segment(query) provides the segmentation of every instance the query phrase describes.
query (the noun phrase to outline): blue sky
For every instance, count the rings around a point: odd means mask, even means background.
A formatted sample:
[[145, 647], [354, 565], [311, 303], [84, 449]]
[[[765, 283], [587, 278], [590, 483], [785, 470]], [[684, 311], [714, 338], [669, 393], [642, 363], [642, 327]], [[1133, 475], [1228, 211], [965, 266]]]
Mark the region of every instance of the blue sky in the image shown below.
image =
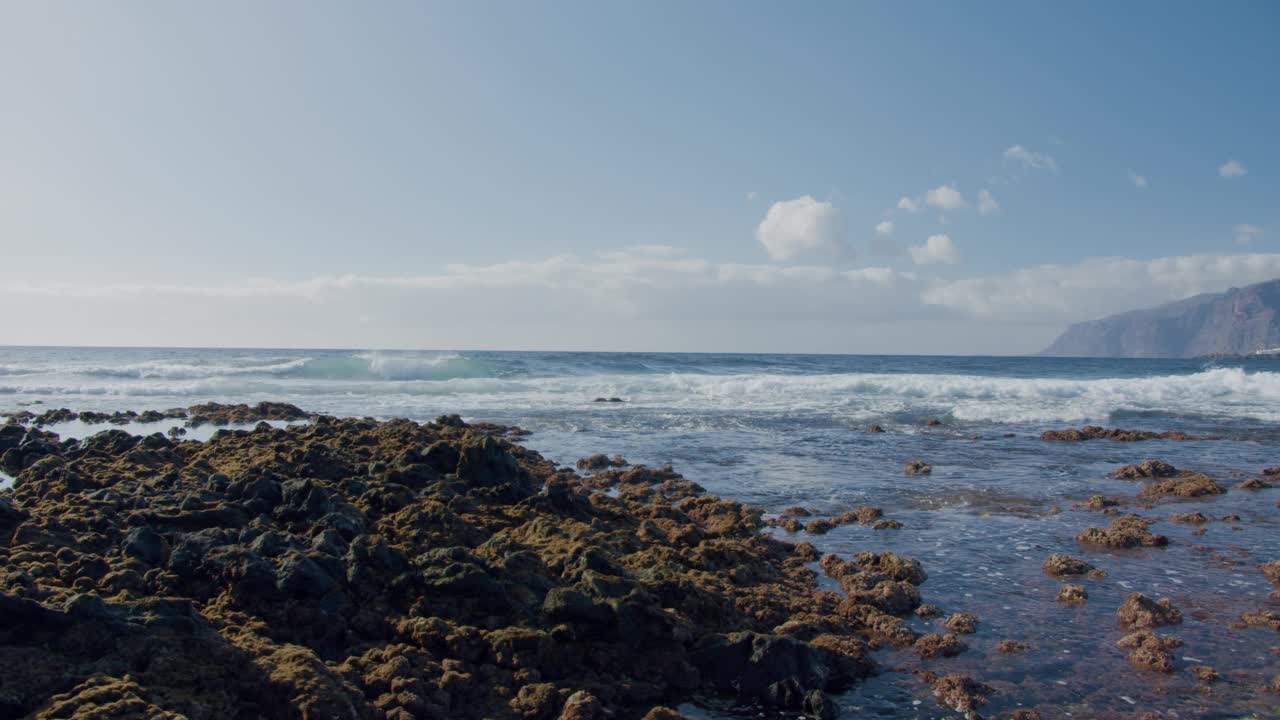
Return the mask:
[[[58, 343], [1013, 353], [1035, 351], [1069, 322], [1279, 275], [1280, 97], [1274, 90], [1280, 8], [1271, 3], [742, 3], [127, 3], [5, 3], [0, 11], [0, 221], [0, 292], [46, 311], [0, 331], [0, 343]], [[895, 209], [902, 197], [921, 205], [919, 213]]]

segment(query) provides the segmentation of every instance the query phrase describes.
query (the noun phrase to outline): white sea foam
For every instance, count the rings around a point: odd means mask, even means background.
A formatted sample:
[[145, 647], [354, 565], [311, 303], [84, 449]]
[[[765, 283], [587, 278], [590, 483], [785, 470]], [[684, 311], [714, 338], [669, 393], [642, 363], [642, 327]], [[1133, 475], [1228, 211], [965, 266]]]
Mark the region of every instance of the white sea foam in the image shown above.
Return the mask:
[[265, 397], [363, 414], [369, 407], [414, 415], [416, 408], [435, 408], [443, 404], [462, 409], [581, 409], [597, 396], [622, 396], [628, 403], [608, 408], [730, 413], [753, 412], [829, 415], [850, 420], [884, 417], [894, 413], [948, 415], [959, 421], [1014, 423], [1107, 421], [1112, 414], [1123, 411], [1280, 420], [1280, 373], [1217, 368], [1190, 374], [1134, 378], [1061, 379], [925, 373], [752, 374], [712, 375], [692, 373], [567, 375], [554, 377], [489, 377], [485, 366], [456, 354], [409, 356], [368, 353], [327, 361], [297, 361], [249, 367], [292, 367], [278, 371], [232, 372], [217, 376], [188, 378], [176, 371], [146, 375], [101, 375], [66, 374], [0, 377], [0, 394], [76, 406], [75, 397], [119, 399], [140, 398], [248, 399]]

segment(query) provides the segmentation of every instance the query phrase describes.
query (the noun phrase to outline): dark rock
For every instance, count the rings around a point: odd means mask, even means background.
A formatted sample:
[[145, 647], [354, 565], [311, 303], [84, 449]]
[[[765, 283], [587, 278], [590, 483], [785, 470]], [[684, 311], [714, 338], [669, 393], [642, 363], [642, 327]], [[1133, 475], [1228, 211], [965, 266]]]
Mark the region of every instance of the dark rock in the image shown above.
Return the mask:
[[165, 539], [149, 527], [142, 526], [134, 528], [127, 533], [121, 547], [124, 554], [138, 559], [150, 565], [158, 565], [164, 562], [165, 554]]
[[279, 590], [292, 595], [308, 597], [320, 597], [335, 589], [338, 583], [323, 567], [310, 557], [298, 555], [285, 559], [276, 574], [276, 584]]
[[570, 588], [558, 587], [548, 592], [542, 607], [543, 614], [552, 622], [560, 622], [581, 623], [602, 625], [612, 623], [615, 619], [613, 611], [608, 605], [596, 603], [583, 593]]

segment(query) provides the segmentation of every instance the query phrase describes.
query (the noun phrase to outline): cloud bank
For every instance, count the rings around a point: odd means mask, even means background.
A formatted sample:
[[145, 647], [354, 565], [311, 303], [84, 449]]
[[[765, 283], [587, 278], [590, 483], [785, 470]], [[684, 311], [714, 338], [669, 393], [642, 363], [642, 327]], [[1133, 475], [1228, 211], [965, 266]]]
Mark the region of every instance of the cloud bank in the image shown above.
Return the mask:
[[[38, 307], [40, 312], [13, 313], [5, 335], [8, 342], [38, 344], [417, 347], [434, 348], [629, 349], [1017, 354], [1038, 351], [1069, 323], [1280, 276], [1280, 254], [1193, 255], [1149, 259], [1099, 258], [1068, 265], [1042, 265], [994, 275], [949, 280], [929, 273], [960, 258], [950, 236], [936, 235], [909, 250], [920, 270], [912, 272], [886, 267], [835, 268], [828, 265], [713, 262], [665, 245], [634, 246], [587, 256], [563, 255], [482, 265], [449, 265], [432, 273], [393, 275], [339, 274], [296, 279], [262, 278], [200, 283], [0, 284], [0, 299], [18, 307]], [[87, 330], [83, 319], [87, 311], [96, 319]]]

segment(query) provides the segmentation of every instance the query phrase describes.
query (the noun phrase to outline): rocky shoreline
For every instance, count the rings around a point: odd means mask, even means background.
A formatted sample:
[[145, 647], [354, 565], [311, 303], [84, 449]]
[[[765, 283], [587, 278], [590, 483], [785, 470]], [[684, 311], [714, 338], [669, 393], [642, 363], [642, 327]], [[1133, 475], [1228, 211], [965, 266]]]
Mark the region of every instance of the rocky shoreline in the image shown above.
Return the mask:
[[[14, 422], [0, 429], [0, 455], [17, 479], [0, 506], [5, 575], [0, 591], [0, 708], [5, 716], [64, 717], [111, 712], [113, 717], [532, 718], [677, 717], [667, 706], [703, 693], [826, 717], [835, 714], [831, 697], [873, 671], [868, 645], [911, 640], [894, 614], [915, 610], [922, 570], [890, 554], [841, 559], [841, 581], [853, 597], [818, 589], [813, 545], [782, 542], [761, 534], [761, 511], [710, 495], [669, 468], [610, 469], [585, 478], [505, 439], [511, 428], [469, 425], [452, 415], [427, 424], [319, 416], [306, 425], [218, 431], [208, 442], [176, 441], [159, 433], [141, 438], [113, 428], [76, 443]], [[206, 407], [197, 415], [245, 418], [249, 413]]]
[[[304, 424], [218, 431], [205, 442], [107, 429], [81, 441], [63, 440], [41, 426], [97, 415], [59, 410], [13, 417], [0, 430], [0, 466], [16, 477], [12, 490], [0, 494], [0, 716], [47, 718], [507, 718], [572, 720], [681, 717], [672, 707], [696, 698], [826, 719], [839, 713], [834, 697], [876, 673], [907, 670], [877, 665], [872, 653], [885, 647], [933, 661], [961, 655], [982, 619], [925, 602], [926, 568], [889, 551], [823, 556], [813, 544], [761, 532], [768, 526], [817, 536], [846, 523], [891, 531], [903, 526], [870, 505], [819, 518], [800, 506], [767, 518], [761, 509], [713, 496], [669, 467], [629, 466], [622, 457], [592, 456], [564, 468], [511, 441], [526, 431], [443, 416], [428, 424], [316, 416], [284, 403], [255, 406], [208, 404], [159, 414], [191, 425], [303, 420]], [[1178, 639], [1152, 630], [1182, 622], [1178, 608], [1133, 592], [1116, 613], [1127, 633], [1119, 645], [1137, 672], [1171, 673]], [[1115, 470], [1114, 477], [1144, 482], [1135, 501], [1148, 508], [1161, 499], [1227, 492], [1211, 478], [1152, 461]], [[939, 706], [975, 718], [995, 689], [968, 675], [916, 669], [922, 692]], [[1162, 546], [1168, 539], [1147, 529], [1154, 519], [1121, 511], [1099, 496], [1096, 509], [1114, 516], [1109, 526], [1080, 532], [1081, 546]], [[1065, 554], [1046, 558], [1044, 574], [1065, 580], [1098, 579], [1106, 573]], [[1069, 606], [1090, 602], [1085, 585], [1064, 583], [1057, 602]], [[1087, 428], [1080, 438], [1148, 439], [1132, 432]], [[1240, 619], [1247, 626], [1280, 626], [1272, 611], [1261, 610]], [[1025, 652], [1028, 644], [1008, 637], [996, 647], [1003, 656]], [[146, 413], [118, 413], [104, 422], [145, 422]], [[1216, 681], [1216, 670], [1194, 667], [1205, 686]], [[937, 632], [919, 632], [912, 618], [935, 623]], [[1280, 583], [1280, 571], [1268, 563], [1265, 578]], [[1026, 708], [1011, 717], [1040, 717]]]

